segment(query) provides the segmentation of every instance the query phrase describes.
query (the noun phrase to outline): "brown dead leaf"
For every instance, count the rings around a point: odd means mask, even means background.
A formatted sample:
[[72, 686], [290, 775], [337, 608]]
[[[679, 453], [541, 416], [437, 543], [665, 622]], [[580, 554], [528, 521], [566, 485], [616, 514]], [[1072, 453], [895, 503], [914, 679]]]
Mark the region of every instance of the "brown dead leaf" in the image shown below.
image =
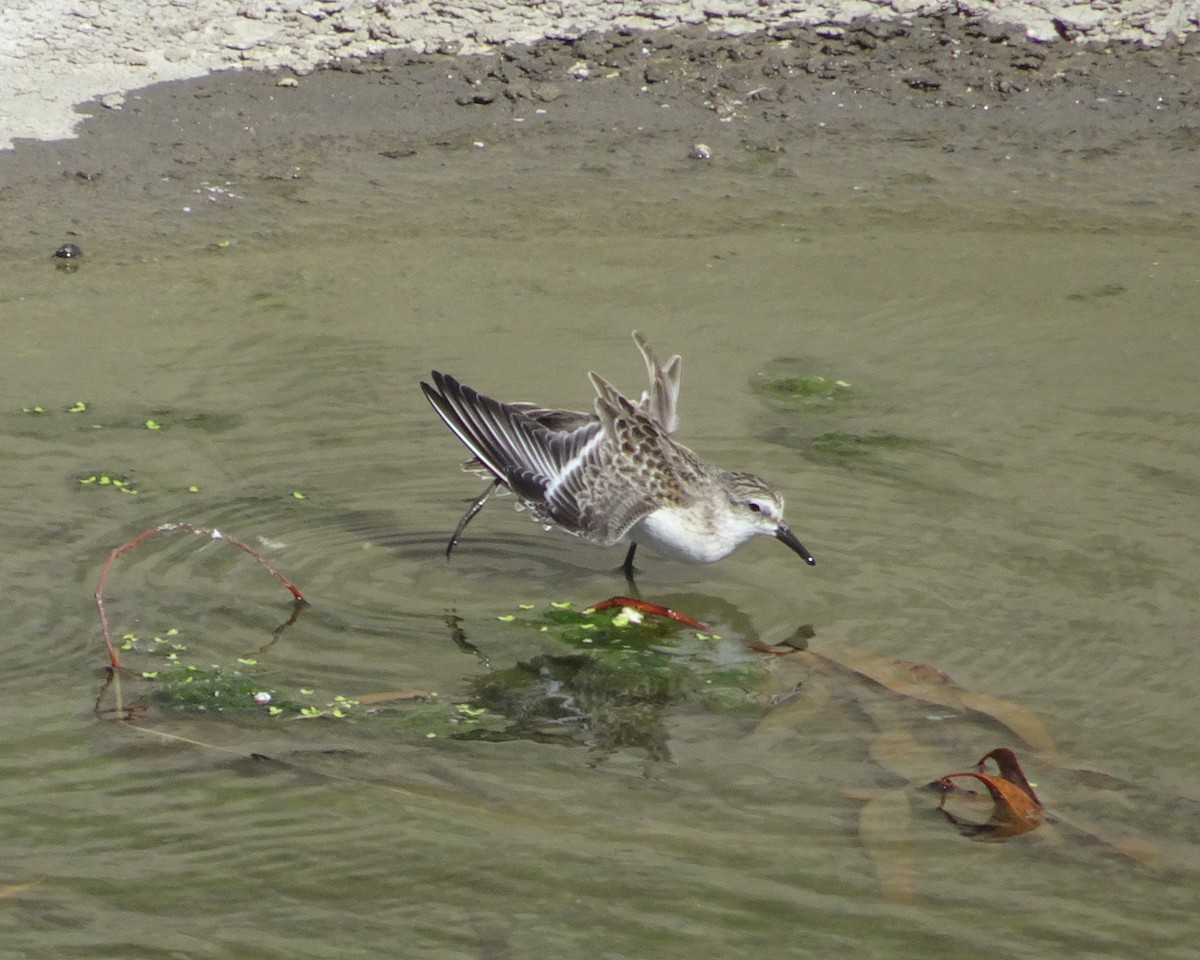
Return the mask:
[[[938, 809], [967, 835], [977, 839], [1001, 839], [1029, 832], [1041, 826], [1045, 818], [1044, 808], [1022, 770], [1014, 752], [1008, 748], [998, 748], [984, 755], [973, 770], [947, 774], [937, 780], [934, 785], [942, 794]], [[983, 784], [993, 800], [990, 818], [984, 823], [966, 820], [946, 809], [946, 801], [961, 790], [953, 781], [963, 778], [972, 778]], [[983, 769], [989, 759], [997, 765], [998, 773], [992, 774]]]

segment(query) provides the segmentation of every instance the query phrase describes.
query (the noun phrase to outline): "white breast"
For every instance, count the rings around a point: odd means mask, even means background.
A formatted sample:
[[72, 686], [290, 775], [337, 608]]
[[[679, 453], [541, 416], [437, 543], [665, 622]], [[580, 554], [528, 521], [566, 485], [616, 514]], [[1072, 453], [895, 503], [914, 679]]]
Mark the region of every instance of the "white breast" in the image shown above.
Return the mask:
[[711, 516], [694, 508], [663, 507], [648, 515], [630, 531], [630, 538], [635, 542], [647, 544], [679, 559], [689, 562], [711, 563], [724, 558], [756, 531], [739, 523], [731, 516]]

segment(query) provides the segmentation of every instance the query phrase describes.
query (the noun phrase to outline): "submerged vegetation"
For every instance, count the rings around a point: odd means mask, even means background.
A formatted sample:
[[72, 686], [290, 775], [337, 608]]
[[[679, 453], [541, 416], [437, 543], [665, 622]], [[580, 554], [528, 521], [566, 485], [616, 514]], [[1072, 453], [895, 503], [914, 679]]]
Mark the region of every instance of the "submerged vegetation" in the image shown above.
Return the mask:
[[[751, 383], [757, 392], [772, 400], [793, 405], [826, 405], [851, 399], [853, 395], [853, 385], [844, 379], [827, 377], [821, 374], [794, 372], [790, 373], [777, 370], [758, 374]], [[799, 365], [800, 361], [778, 361], [776, 365]]]
[[862, 405], [863, 396], [848, 380], [816, 371], [814, 363], [796, 358], [778, 358], [751, 380], [751, 387], [779, 413], [775, 426], [765, 431], [765, 439], [804, 450], [808, 455], [828, 462], [861, 465], [867, 457], [886, 451], [892, 451], [917, 445], [921, 442], [886, 430], [870, 429], [849, 429], [846, 424], [851, 406], [855, 407], [854, 421], [861, 422], [869, 413]]
[[858, 393], [848, 379], [820, 370], [817, 363], [807, 359], [792, 357], [780, 357], [770, 362], [751, 378], [750, 385], [753, 391], [773, 406], [786, 410], [814, 412], [842, 406], [858, 398]]
[[184, 663], [184, 654], [189, 650], [175, 627], [148, 638], [141, 638], [129, 632], [123, 636], [119, 648], [129, 658], [135, 655], [144, 663], [139, 677], [154, 684], [147, 699], [167, 710], [184, 713], [208, 713], [242, 717], [258, 715], [283, 718], [320, 717], [345, 718], [359, 702], [340, 694], [330, 697], [318, 697], [315, 689], [296, 684], [288, 691], [281, 692], [282, 682], [273, 679], [254, 657], [238, 657], [232, 665]]
[[528, 606], [497, 618], [506, 628], [545, 637], [549, 646], [540, 655], [469, 678], [462, 693], [453, 698], [426, 691], [324, 695], [263, 668], [254, 657], [240, 657], [230, 665], [185, 663], [188, 648], [175, 629], [144, 639], [126, 633], [119, 646], [126, 658], [142, 660], [141, 677], [154, 685], [145, 702], [170, 712], [218, 714], [233, 719], [347, 719], [384, 723], [401, 735], [494, 741], [523, 739], [584, 745], [603, 751], [631, 745], [659, 758], [669, 756], [665, 720], [667, 708], [686, 702], [711, 710], [758, 710], [753, 693], [766, 674], [762, 659], [742, 645], [662, 616], [621, 604], [578, 610], [568, 603], [554, 603], [539, 612]]
[[811, 449], [815, 452], [833, 457], [859, 456], [871, 453], [879, 449], [898, 449], [917, 445], [918, 441], [892, 433], [879, 433], [861, 434], [840, 430], [833, 430], [819, 435], [811, 439]]
[[539, 613], [500, 618], [517, 627], [549, 635], [574, 652], [545, 654], [471, 680], [469, 702], [502, 722], [457, 735], [468, 739], [530, 739], [580, 743], [602, 751], [628, 746], [639, 747], [658, 759], [669, 756], [665, 723], [666, 708], [689, 701], [707, 709], [757, 709], [751, 693], [764, 677], [765, 667], [743, 644], [687, 627], [674, 620], [625, 605], [579, 610], [560, 602]]

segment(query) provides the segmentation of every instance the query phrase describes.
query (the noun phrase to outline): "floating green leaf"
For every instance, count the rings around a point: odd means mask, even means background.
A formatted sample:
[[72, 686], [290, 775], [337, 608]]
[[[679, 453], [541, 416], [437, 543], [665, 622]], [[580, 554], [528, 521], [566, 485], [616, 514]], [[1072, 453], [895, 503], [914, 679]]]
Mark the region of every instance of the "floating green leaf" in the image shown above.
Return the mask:
[[133, 485], [128, 476], [114, 471], [90, 471], [76, 477], [76, 482], [82, 485], [94, 485], [98, 487], [108, 487], [127, 494], [134, 495], [139, 492]]

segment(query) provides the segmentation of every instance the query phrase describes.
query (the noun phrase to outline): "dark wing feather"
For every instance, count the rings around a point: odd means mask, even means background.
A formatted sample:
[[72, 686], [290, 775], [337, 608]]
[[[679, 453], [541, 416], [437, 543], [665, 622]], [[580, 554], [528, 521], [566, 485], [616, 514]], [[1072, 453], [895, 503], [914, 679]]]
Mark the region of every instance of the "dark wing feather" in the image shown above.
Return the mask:
[[514, 402], [506, 405], [519, 411], [554, 432], [573, 432], [591, 423], [595, 423], [597, 419], [593, 413], [547, 408], [528, 402]]
[[437, 414], [491, 474], [523, 498], [536, 504], [543, 500], [546, 492], [592, 436], [599, 432], [600, 426], [594, 418], [586, 417], [578, 428], [571, 431], [557, 431], [541, 423], [538, 416], [551, 420], [542, 409], [526, 404], [505, 404], [479, 393], [450, 376], [435, 371], [432, 375], [435, 387], [422, 381], [422, 389]]

